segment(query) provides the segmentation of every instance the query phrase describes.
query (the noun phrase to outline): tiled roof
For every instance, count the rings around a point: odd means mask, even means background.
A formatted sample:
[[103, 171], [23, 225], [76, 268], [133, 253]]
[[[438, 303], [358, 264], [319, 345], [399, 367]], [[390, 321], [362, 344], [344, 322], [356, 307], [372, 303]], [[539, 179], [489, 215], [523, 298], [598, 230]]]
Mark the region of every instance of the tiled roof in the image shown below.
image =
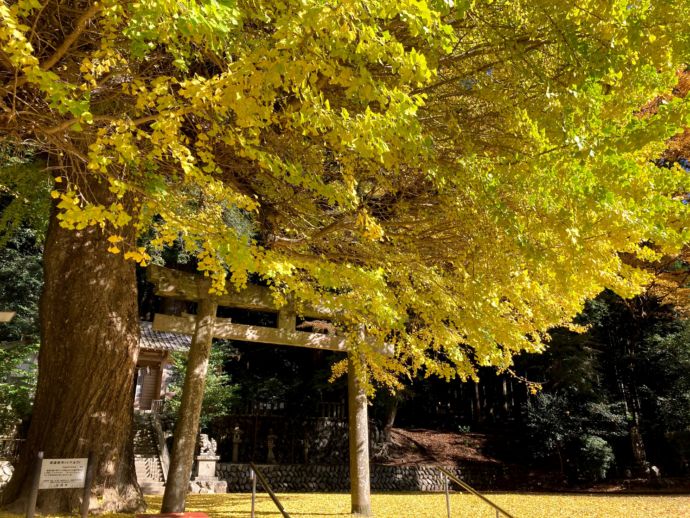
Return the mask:
[[191, 344], [191, 336], [174, 333], [154, 331], [151, 322], [144, 321], [140, 321], [140, 349], [175, 352], [187, 352]]

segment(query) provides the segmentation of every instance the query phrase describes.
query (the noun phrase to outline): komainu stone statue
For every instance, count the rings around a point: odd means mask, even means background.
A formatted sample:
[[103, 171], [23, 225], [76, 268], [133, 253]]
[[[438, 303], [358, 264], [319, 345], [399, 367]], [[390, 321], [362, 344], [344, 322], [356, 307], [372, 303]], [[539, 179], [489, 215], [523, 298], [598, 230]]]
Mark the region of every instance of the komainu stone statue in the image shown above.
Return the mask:
[[217, 444], [215, 440], [209, 438], [208, 434], [200, 434], [199, 441], [199, 456], [215, 456], [217, 447]]

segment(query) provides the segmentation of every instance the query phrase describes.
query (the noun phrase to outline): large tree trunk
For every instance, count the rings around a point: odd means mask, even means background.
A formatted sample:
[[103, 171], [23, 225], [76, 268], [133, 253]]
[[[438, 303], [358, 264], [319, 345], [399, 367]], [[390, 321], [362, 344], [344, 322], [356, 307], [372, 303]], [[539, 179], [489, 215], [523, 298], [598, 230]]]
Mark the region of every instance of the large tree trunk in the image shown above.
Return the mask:
[[[101, 228], [91, 227], [78, 231], [64, 229], [59, 226], [54, 208], [51, 215], [44, 255], [44, 289], [40, 303], [41, 335], [38, 383], [32, 418], [27, 440], [12, 479], [2, 494], [2, 502], [20, 510], [25, 504], [31, 481], [31, 472], [37, 452], [44, 451], [46, 458], [65, 458], [86, 457], [92, 450], [98, 463], [92, 492], [91, 507], [109, 511], [124, 511], [144, 508], [143, 500], [136, 478], [132, 448], [133, 404], [133, 379], [138, 349], [138, 327], [135, 268], [132, 263], [107, 251], [107, 237]], [[79, 506], [82, 490], [44, 490], [39, 492], [38, 507], [44, 512], [70, 512]], [[106, 189], [91, 180], [87, 191], [97, 199], [108, 201]]]

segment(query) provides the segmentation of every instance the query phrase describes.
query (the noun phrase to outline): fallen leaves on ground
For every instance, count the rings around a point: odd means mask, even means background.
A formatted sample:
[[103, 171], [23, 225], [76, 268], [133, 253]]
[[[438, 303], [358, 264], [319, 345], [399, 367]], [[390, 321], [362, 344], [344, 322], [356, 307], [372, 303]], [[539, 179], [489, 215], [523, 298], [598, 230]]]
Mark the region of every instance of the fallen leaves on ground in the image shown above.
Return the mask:
[[[509, 493], [497, 493], [486, 495], [494, 502], [517, 518], [690, 518], [690, 495], [659, 496], [599, 495], [573, 495]], [[373, 514], [375, 518], [446, 518], [445, 494], [417, 493], [372, 494]], [[288, 493], [278, 495], [280, 501], [292, 518], [319, 518], [350, 517], [350, 494], [308, 493], [310, 494]], [[222, 495], [189, 495], [187, 502], [187, 511], [204, 511], [212, 518], [236, 518], [250, 517], [251, 505], [251, 495], [242, 493], [231, 493]], [[452, 518], [495, 518], [495, 511], [476, 497], [465, 494], [451, 494], [450, 501]], [[258, 518], [282, 517], [275, 505], [265, 493], [258, 493], [255, 512]], [[160, 506], [161, 497], [152, 496], [147, 498], [149, 505], [148, 513], [156, 513]], [[111, 514], [107, 518], [131, 518], [135, 515]], [[0, 514], [0, 518], [13, 518], [20, 515]]]

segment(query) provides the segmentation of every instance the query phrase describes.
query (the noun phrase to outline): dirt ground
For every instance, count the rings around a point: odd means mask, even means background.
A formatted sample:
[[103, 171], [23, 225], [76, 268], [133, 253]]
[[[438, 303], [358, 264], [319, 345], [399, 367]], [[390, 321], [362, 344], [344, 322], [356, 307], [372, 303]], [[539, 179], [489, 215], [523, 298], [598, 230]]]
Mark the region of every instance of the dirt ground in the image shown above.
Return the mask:
[[424, 429], [406, 429], [394, 428], [391, 432], [391, 443], [384, 458], [379, 463], [391, 465], [408, 465], [431, 464], [450, 465], [465, 461], [493, 463], [500, 463], [500, 460], [487, 454], [487, 435], [475, 433], [462, 433], [442, 432]]

